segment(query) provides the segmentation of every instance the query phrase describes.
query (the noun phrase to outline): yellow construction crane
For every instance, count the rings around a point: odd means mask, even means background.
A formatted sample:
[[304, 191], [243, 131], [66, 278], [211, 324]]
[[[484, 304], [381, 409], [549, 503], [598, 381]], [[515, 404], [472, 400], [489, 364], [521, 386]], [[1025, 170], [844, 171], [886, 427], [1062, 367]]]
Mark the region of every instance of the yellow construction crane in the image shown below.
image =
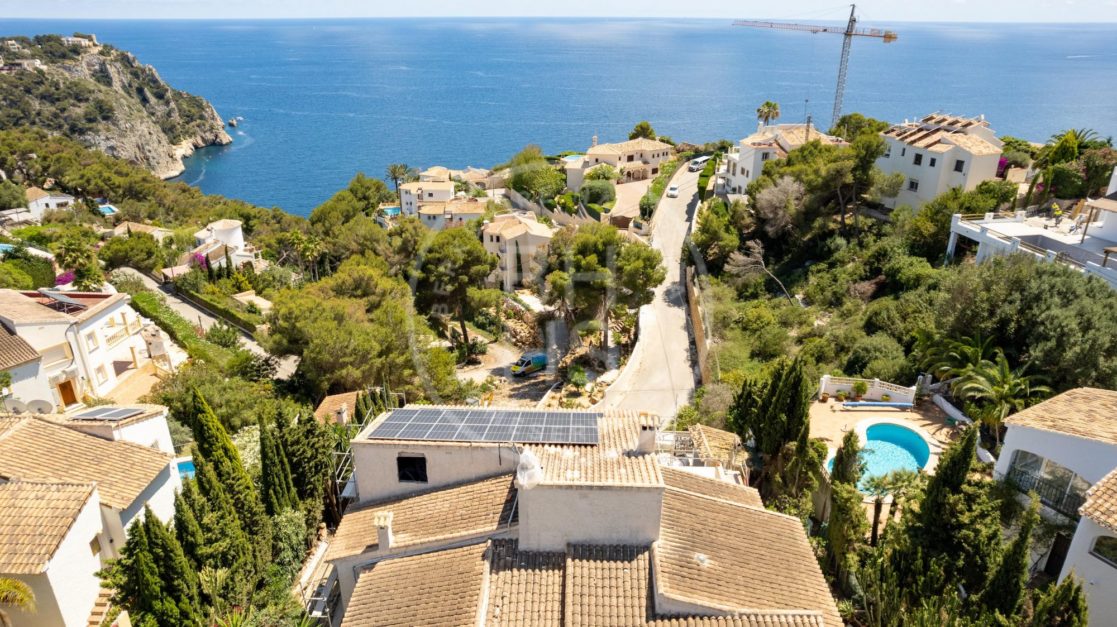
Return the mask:
[[735, 21], [734, 26], [783, 30], [801, 31], [813, 33], [827, 33], [844, 35], [834, 102], [831, 126], [835, 125], [840, 117], [846, 80], [851, 43], [853, 37], [869, 37], [882, 39], [885, 44], [895, 41], [898, 37], [896, 32], [889, 30], [862, 28], [857, 28], [857, 18], [855, 14], [855, 5], [851, 5], [851, 13], [846, 27], [801, 24], [781, 22], [746, 20]]

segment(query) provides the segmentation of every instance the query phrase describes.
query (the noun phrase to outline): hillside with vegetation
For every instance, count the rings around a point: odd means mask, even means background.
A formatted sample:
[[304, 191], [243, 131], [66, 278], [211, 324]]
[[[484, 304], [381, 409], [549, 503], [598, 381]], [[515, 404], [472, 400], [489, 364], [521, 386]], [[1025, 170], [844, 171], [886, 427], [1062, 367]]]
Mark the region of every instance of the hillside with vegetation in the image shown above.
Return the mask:
[[203, 98], [174, 89], [165, 83], [153, 67], [144, 65], [131, 54], [108, 45], [88, 46], [68, 45], [57, 35], [41, 35], [33, 38], [11, 37], [6, 39], [19, 43], [20, 50], [4, 49], [5, 63], [36, 59], [42, 63], [41, 67], [0, 73], [0, 129], [36, 128], [75, 139], [84, 145], [144, 167], [162, 179], [182, 173], [181, 159], [200, 147], [231, 142], [222, 121], [212, 106]]

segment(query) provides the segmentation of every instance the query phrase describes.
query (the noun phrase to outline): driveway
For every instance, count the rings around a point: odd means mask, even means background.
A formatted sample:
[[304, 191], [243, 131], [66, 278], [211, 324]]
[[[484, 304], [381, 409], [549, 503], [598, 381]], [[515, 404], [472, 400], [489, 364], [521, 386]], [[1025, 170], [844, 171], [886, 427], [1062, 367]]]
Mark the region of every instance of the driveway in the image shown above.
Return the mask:
[[644, 410], [668, 418], [674, 417], [679, 408], [689, 403], [696, 386], [695, 365], [685, 299], [685, 286], [681, 279], [680, 256], [690, 220], [698, 207], [697, 180], [699, 175], [681, 167], [671, 182], [681, 187], [678, 198], [663, 198], [654, 219], [651, 245], [661, 252], [667, 273], [666, 280], [656, 289], [653, 301], [640, 309], [640, 336], [636, 347], [617, 380], [611, 385], [599, 407], [609, 409], [625, 409]]
[[[161, 293], [164, 297], [168, 306], [174, 311], [193, 324], [199, 325], [206, 331], [218, 322], [218, 318], [176, 296], [169, 287], [161, 285], [146, 275], [131, 268], [123, 267], [118, 270], [140, 279], [149, 290]], [[275, 378], [280, 379], [288, 379], [294, 372], [298, 363], [298, 358], [294, 356], [286, 356], [278, 359], [278, 367]], [[262, 356], [268, 355], [267, 351], [247, 334], [241, 333], [241, 342], [244, 347], [255, 354]]]
[[651, 179], [639, 181], [635, 181], [616, 185], [616, 201], [613, 209], [610, 213], [611, 216], [622, 217], [628, 217], [634, 219], [639, 217], [639, 201], [645, 195], [649, 188], [651, 183]]

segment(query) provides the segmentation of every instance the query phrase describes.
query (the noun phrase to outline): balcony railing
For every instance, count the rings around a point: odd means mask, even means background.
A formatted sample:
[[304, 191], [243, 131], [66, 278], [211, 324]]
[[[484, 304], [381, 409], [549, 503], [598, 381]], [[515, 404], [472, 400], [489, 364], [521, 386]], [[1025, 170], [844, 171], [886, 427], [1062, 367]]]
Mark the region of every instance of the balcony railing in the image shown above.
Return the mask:
[[1011, 467], [1004, 479], [1023, 493], [1034, 492], [1039, 496], [1042, 503], [1052, 509], [1074, 520], [1078, 520], [1079, 516], [1078, 511], [1086, 499], [1083, 495], [1068, 491], [1066, 484], [1052, 481], [1022, 468]]

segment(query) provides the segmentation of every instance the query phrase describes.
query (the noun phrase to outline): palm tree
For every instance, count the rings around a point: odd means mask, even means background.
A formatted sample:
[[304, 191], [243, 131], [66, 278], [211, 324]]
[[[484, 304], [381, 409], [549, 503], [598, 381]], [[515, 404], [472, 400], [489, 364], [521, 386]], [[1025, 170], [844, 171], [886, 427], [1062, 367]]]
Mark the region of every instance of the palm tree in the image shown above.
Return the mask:
[[766, 127], [773, 120], [780, 118], [780, 109], [778, 103], [771, 101], [765, 101], [756, 111], [759, 122], [760, 120]]
[[[973, 336], [964, 336], [956, 340], [942, 340], [938, 349], [925, 345], [921, 347], [921, 352], [924, 356], [922, 366], [941, 380], [960, 376], [992, 357], [998, 349], [993, 346], [991, 337], [983, 337], [980, 333]], [[921, 337], [916, 340], [922, 344], [940, 341], [936, 338]]]
[[400, 187], [401, 181], [406, 181], [414, 175], [414, 170], [406, 164], [400, 163], [392, 163], [387, 168], [387, 177], [392, 180], [395, 188], [397, 199], [401, 201], [400, 194]]
[[1024, 374], [1027, 364], [1016, 369], [1012, 368], [1003, 352], [998, 349], [994, 362], [985, 360], [965, 373], [954, 389], [955, 394], [964, 398], [988, 404], [988, 409], [982, 413], [983, 420], [994, 433], [997, 446], [999, 447], [1000, 426], [1007, 416], [1026, 407], [1032, 399], [1041, 398], [1051, 393], [1051, 389], [1043, 385], [1036, 385], [1037, 377]]
[[888, 494], [894, 498], [890, 512], [890, 518], [894, 518], [901, 509], [903, 503], [907, 501], [923, 482], [918, 472], [905, 469], [891, 471], [887, 474], [869, 477], [861, 487], [863, 491], [874, 497], [874, 506], [870, 543], [874, 548], [878, 544], [880, 520], [884, 499]]
[[36, 611], [34, 594], [29, 586], [23, 582], [12, 578], [0, 577], [0, 627], [11, 627], [12, 623], [6, 609], [12, 609], [30, 613]]

